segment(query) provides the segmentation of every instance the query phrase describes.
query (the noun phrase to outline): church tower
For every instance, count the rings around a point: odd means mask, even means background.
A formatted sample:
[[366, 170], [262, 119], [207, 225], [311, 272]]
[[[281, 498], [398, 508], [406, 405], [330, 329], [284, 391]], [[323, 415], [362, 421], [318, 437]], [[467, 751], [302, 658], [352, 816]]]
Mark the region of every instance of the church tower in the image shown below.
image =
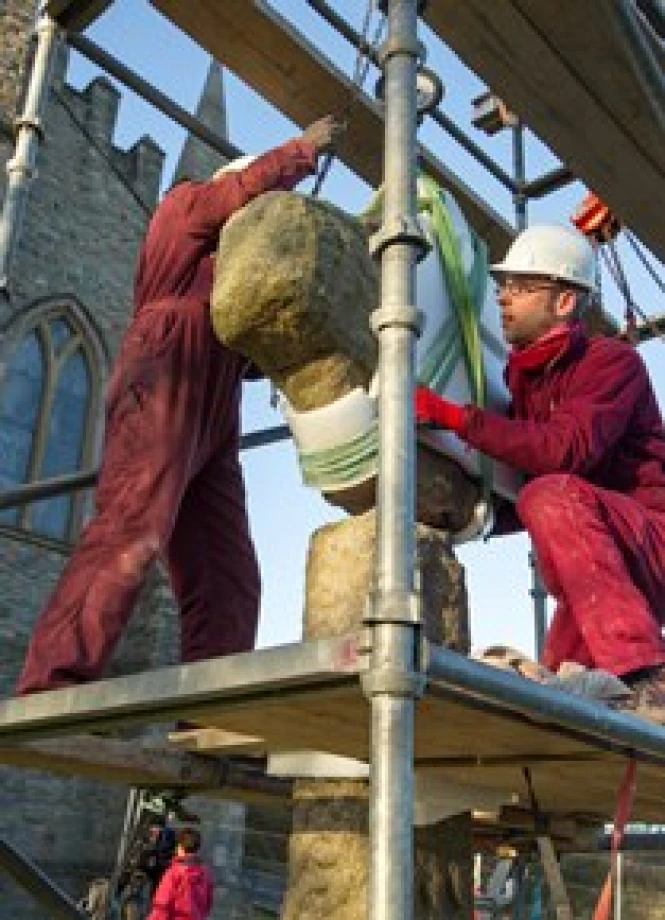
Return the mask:
[[[196, 113], [198, 119], [222, 138], [228, 139], [228, 128], [222, 66], [212, 59]], [[186, 140], [173, 177], [174, 182], [184, 178], [199, 180], [208, 179], [226, 162], [225, 158], [196, 137], [189, 135]]]

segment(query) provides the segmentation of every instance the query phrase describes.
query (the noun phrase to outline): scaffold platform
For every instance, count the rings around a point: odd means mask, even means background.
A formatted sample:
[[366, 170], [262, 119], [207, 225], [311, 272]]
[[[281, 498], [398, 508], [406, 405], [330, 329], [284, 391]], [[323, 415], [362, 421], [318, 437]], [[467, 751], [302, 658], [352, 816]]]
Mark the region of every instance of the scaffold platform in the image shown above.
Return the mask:
[[[631, 821], [662, 822], [665, 805], [662, 778], [665, 761], [665, 728], [489, 666], [440, 647], [425, 646], [426, 689], [416, 708], [415, 766], [453, 783], [504, 793], [507, 806], [530, 808], [524, 768], [528, 767], [540, 810], [550, 815], [611, 821], [627, 757], [638, 761], [638, 781]], [[254, 751], [319, 751], [365, 761], [369, 760], [369, 709], [361, 683], [368, 666], [364, 632], [226, 657], [2, 701], [0, 705], [0, 762], [58, 770], [58, 747], [43, 748], [45, 738], [181, 719], [251, 738]], [[90, 774], [85, 762], [95, 758], [93, 744], [86, 755], [69, 753], [66, 770]], [[117, 780], [120, 765], [112, 759], [95, 765], [95, 776]], [[129, 760], [124, 765], [124, 782], [144, 782]], [[211, 785], [210, 776], [199, 775], [199, 786]]]
[[[665, 169], [662, 140], [665, 118], [662, 41], [642, 22], [634, 0], [496, 0], [491, 5], [478, 0], [390, 0], [381, 4], [390, 19], [387, 42], [377, 51], [347, 28], [345, 37], [383, 71], [385, 101], [378, 103], [307, 40], [298, 17], [282, 18], [277, 0], [150, 0], [153, 6], [288, 117], [303, 127], [328, 112], [349, 123], [338, 156], [372, 186], [385, 185], [384, 233], [381, 238], [382, 294], [376, 327], [382, 356], [378, 367], [389, 386], [379, 387], [382, 445], [377, 494], [377, 577], [368, 608], [368, 627], [346, 635], [171, 667], [0, 702], [0, 765], [89, 777], [136, 787], [193, 792], [243, 802], [288, 803], [297, 772], [274, 775], [269, 762], [285, 755], [344, 758], [351, 778], [368, 778], [369, 824], [369, 915], [377, 920], [410, 920], [414, 879], [413, 822], [418, 806], [418, 779], [430, 780], [431, 824], [442, 819], [433, 799], [455, 789], [469, 811], [491, 799], [498, 803], [496, 815], [473, 813], [476, 837], [537, 843], [557, 901], [560, 878], [555, 855], [614, 819], [618, 798], [624, 806], [635, 762], [638, 780], [629, 820], [662, 825], [664, 806], [665, 728], [460, 655], [421, 639], [413, 567], [413, 421], [409, 408], [414, 381], [412, 349], [417, 323], [406, 293], [415, 289], [415, 263], [421, 244], [415, 202], [417, 160], [455, 195], [474, 230], [487, 241], [492, 259], [502, 258], [515, 230], [496, 211], [417, 139], [418, 122], [427, 112], [512, 194], [518, 226], [527, 213], [521, 206], [576, 177], [588, 183], [659, 257], [665, 256], [665, 232], [660, 205]], [[240, 153], [90, 41], [73, 41], [113, 0], [48, 0], [39, 6], [36, 48], [24, 115], [17, 121], [19, 157], [12, 163], [3, 218], [10, 231], [0, 256], [4, 285], [38, 147], [50, 64], [62, 29], [79, 50], [227, 158]], [[447, 126], [441, 109], [420, 103], [415, 77], [424, 56], [416, 27], [419, 17], [514, 110], [514, 177], [510, 177], [464, 133]], [[55, 916], [79, 916], [77, 909], [10, 845], [0, 840], [3, 867], [52, 906]], [[529, 182], [524, 171], [522, 130], [528, 123], [563, 161], [560, 168]], [[171, 725], [179, 719], [201, 727], [165, 740], [157, 730], [144, 739], [132, 729]], [[309, 6], [340, 31], [325, 0], [307, 0]], [[91, 484], [95, 473], [84, 473], [73, 485]], [[399, 259], [383, 258], [393, 244]]]

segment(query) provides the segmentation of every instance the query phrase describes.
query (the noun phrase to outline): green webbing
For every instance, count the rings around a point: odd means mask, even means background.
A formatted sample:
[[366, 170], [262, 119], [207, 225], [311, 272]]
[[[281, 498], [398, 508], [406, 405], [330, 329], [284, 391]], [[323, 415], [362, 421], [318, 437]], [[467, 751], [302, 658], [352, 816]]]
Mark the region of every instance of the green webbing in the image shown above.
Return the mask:
[[[419, 367], [418, 381], [442, 395], [460, 359], [464, 361], [473, 402], [483, 407], [486, 399], [486, 385], [482, 347], [480, 336], [480, 315], [484, 305], [487, 274], [487, 251], [484, 243], [470, 230], [475, 259], [468, 277], [464, 270], [459, 243], [440, 188], [430, 177], [420, 176], [426, 194], [419, 196], [418, 209], [430, 214], [443, 269], [452, 312], [445, 318]], [[304, 482], [311, 486], [333, 488], [353, 485], [376, 473], [378, 452], [378, 420], [374, 420], [368, 431], [343, 444], [324, 450], [298, 454]], [[383, 191], [379, 189], [360, 216], [366, 218], [380, 218], [383, 207]], [[492, 471], [491, 461], [479, 453], [482, 476], [486, 493], [490, 490]]]
[[300, 452], [299, 459], [304, 481], [311, 486], [320, 488], [349, 487], [365, 480], [375, 474], [377, 470], [378, 444], [378, 419], [374, 419], [369, 429], [349, 441], [335, 447], [313, 452]]
[[[480, 320], [485, 301], [487, 278], [487, 250], [483, 241], [469, 228], [474, 254], [471, 270], [467, 277], [464, 269], [459, 242], [443, 198], [443, 192], [430, 177], [423, 175], [419, 180], [426, 193], [419, 196], [418, 210], [429, 212], [444, 273], [452, 313], [439, 329], [422, 362], [418, 376], [419, 382], [442, 395], [461, 356], [464, 360], [473, 402], [483, 408], [486, 402], [486, 381], [482, 343], [480, 337]], [[485, 497], [489, 496], [493, 477], [493, 465], [491, 459], [479, 452], [478, 456]]]
[[418, 210], [429, 212], [442, 264], [451, 307], [451, 317], [456, 319], [457, 336], [449, 321], [443, 324], [423, 361], [418, 380], [442, 395], [461, 353], [465, 364], [473, 401], [481, 407], [485, 405], [486, 387], [480, 330], [480, 316], [484, 305], [487, 270], [486, 248], [476, 235], [470, 233], [475, 256], [469, 277], [465, 274], [459, 243], [439, 187], [430, 177], [422, 176], [420, 181], [425, 190], [425, 196], [419, 196]]

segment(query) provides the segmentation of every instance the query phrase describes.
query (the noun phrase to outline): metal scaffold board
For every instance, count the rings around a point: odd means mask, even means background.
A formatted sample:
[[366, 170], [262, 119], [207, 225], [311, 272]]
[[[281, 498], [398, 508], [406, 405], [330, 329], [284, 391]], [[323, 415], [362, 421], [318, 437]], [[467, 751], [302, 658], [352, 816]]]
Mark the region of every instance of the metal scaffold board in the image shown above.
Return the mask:
[[[547, 687], [432, 646], [429, 651], [428, 687], [416, 713], [416, 767], [451, 782], [502, 793], [507, 804], [529, 807], [524, 768], [528, 766], [540, 808], [549, 814], [594, 816], [611, 820], [627, 755], [638, 759], [638, 785], [632, 820], [661, 822], [663, 811], [662, 775], [665, 764], [665, 729]], [[17, 744], [54, 735], [180, 718], [262, 739], [265, 750], [314, 750], [367, 761], [369, 754], [368, 706], [359, 680], [365, 668], [360, 636], [352, 635], [232, 656], [0, 702], [0, 759]]]
[[626, 27], [627, 3], [622, 0], [510, 0], [462, 0], [428, 0], [423, 16], [428, 25], [525, 121], [588, 186], [600, 195], [661, 259], [665, 258], [665, 223], [662, 218], [665, 181], [665, 100], [664, 49], [644, 38], [655, 65], [653, 73], [634, 67], [635, 39]]

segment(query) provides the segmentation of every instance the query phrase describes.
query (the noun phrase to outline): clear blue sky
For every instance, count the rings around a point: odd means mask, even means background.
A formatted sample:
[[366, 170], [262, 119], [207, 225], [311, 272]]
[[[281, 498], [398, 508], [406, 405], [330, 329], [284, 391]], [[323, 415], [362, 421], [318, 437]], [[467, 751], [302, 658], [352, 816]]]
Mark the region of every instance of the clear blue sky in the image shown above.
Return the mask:
[[[300, 638], [304, 564], [310, 535], [316, 527], [340, 516], [315, 493], [302, 486], [293, 447], [290, 443], [258, 449], [244, 455], [252, 528], [262, 566], [264, 589], [259, 643], [267, 646]], [[89, 30], [93, 39], [188, 110], [194, 112], [209, 63], [207, 55], [143, 0], [116, 0], [109, 11]], [[520, 536], [463, 547], [458, 554], [466, 569], [472, 617], [472, 638], [475, 648], [501, 642], [533, 651], [533, 620], [526, 538]], [[470, 125], [471, 99], [486, 86], [423, 27], [421, 36], [428, 47], [428, 65], [438, 72], [446, 87], [445, 111], [510, 172], [511, 164], [510, 142], [507, 136], [488, 139]], [[229, 139], [248, 152], [260, 152], [299, 132], [298, 128], [227, 71], [226, 80]], [[122, 87], [123, 96], [116, 140], [118, 146], [131, 146], [143, 134], [151, 135], [167, 154], [164, 185], [168, 186], [185, 134], [180, 128]], [[420, 139], [511, 222], [515, 216], [507, 192], [432, 122], [421, 127]], [[352, 73], [355, 53], [301, 0], [280, 0], [272, 4], [341, 67]], [[369, 188], [340, 164], [336, 164], [324, 187], [323, 196], [352, 212], [361, 208], [369, 196]], [[529, 220], [566, 222], [585, 191], [579, 183], [530, 206]], [[244, 427], [247, 431], [282, 423], [279, 414], [269, 406], [269, 392], [265, 383], [247, 386], [244, 403]], [[622, 242], [620, 246], [638, 304], [649, 312], [661, 313], [664, 309], [656, 288]], [[662, 405], [665, 396], [664, 343], [655, 341], [642, 349]], [[532, 179], [556, 165], [556, 158], [532, 136], [527, 146], [527, 174]], [[360, 31], [365, 4], [354, 0], [335, 0], [333, 7]], [[73, 55], [69, 79], [77, 86], [84, 86], [97, 72], [94, 66]], [[605, 278], [606, 309], [620, 317], [621, 301]], [[376, 74], [371, 72], [366, 85], [372, 88]]]

